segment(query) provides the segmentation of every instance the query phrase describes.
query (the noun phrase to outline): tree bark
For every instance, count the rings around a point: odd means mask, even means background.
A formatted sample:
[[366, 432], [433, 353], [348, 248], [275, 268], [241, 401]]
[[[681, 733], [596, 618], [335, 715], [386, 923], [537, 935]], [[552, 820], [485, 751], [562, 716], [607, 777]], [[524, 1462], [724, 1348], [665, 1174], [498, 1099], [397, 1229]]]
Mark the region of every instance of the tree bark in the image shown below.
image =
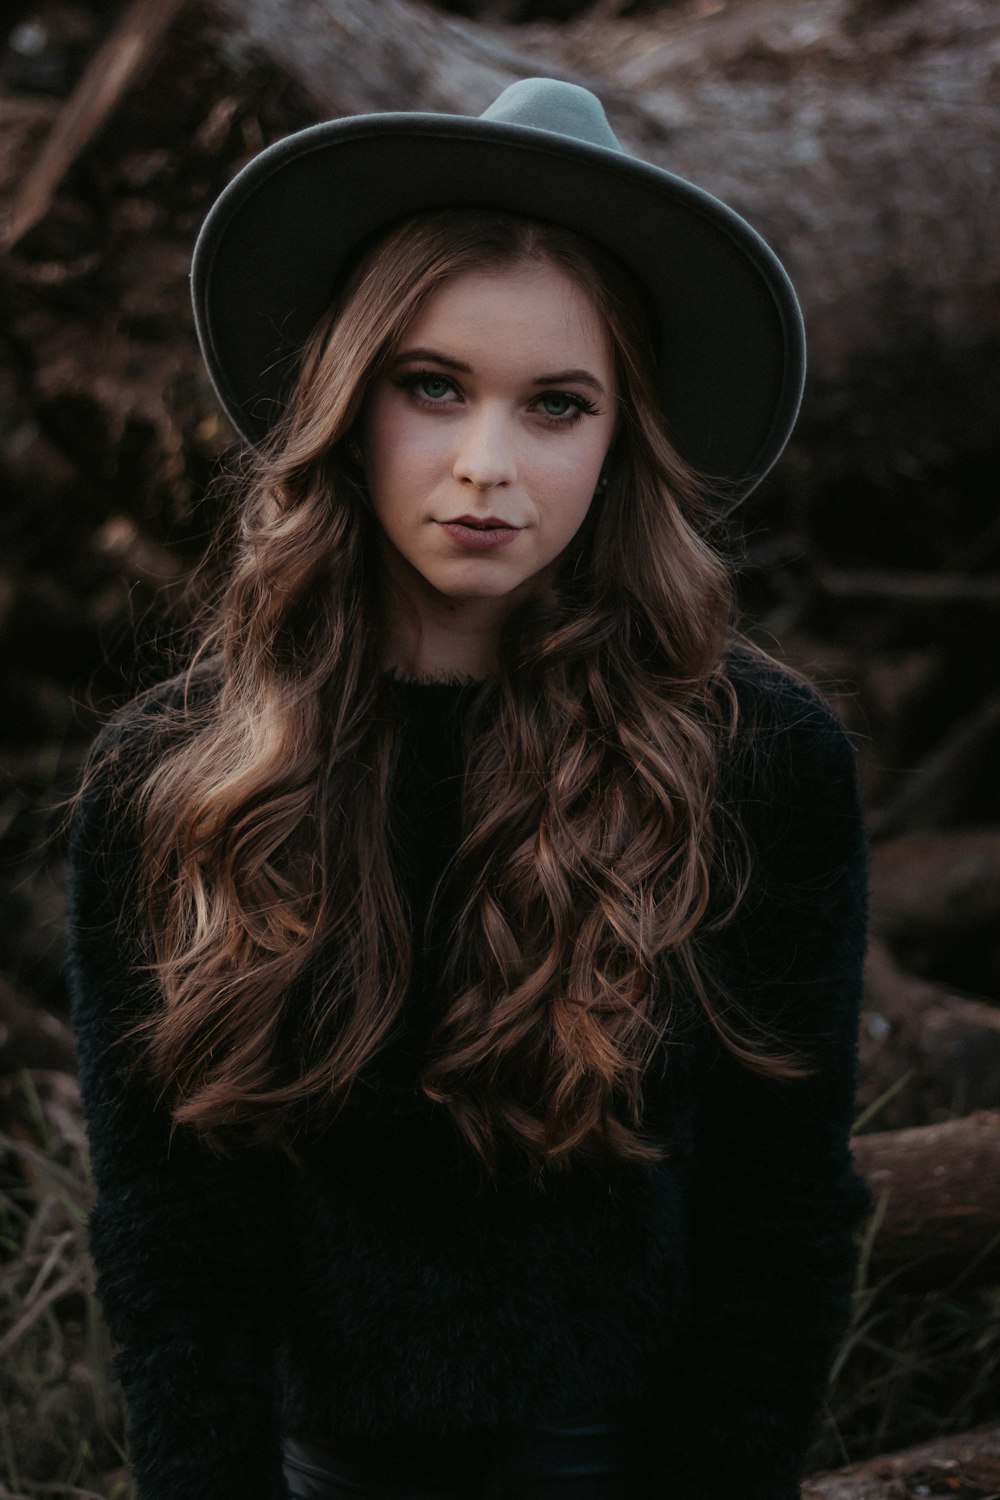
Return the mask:
[[945, 1278], [979, 1281], [995, 1276], [1000, 1268], [1000, 1110], [983, 1110], [965, 1118], [940, 1125], [855, 1137], [854, 1160], [880, 1206], [872, 1257], [878, 1269], [898, 1268], [906, 1273], [907, 1284], [940, 1285]]
[[908, 1500], [912, 1497], [934, 1495], [952, 1495], [962, 1500], [995, 1500], [1000, 1491], [1000, 1426], [990, 1427], [936, 1440], [890, 1455], [886, 1455], [833, 1472], [814, 1476], [803, 1484], [803, 1500]]
[[933, 832], [914, 832], [878, 845], [873, 852], [870, 869], [873, 928], [888, 939], [910, 939], [931, 928], [937, 933], [968, 931], [977, 926], [1000, 921], [1000, 827]]
[[973, 712], [953, 725], [932, 752], [900, 786], [889, 801], [872, 817], [872, 831], [879, 838], [893, 837], [907, 829], [943, 828], [953, 824], [972, 821], [984, 801], [983, 790], [996, 784], [996, 767], [1000, 760], [1000, 694], [994, 693], [978, 704]]
[[900, 968], [883, 942], [875, 936], [870, 942], [865, 974], [865, 1001], [861, 1032], [862, 1079], [859, 1094], [859, 1110], [871, 1113], [880, 1126], [900, 1128], [934, 1119], [995, 1106], [1000, 1098], [1000, 1007], [950, 992], [945, 986], [914, 977]]
[[700, 18], [671, 16], [513, 29], [442, 16], [411, 0], [213, 0], [216, 9], [243, 40], [261, 48], [305, 87], [323, 115], [396, 109], [479, 113], [513, 78], [542, 72], [590, 83], [602, 96], [622, 141], [639, 154], [715, 192], [751, 219], [784, 257], [804, 299], [814, 374], [842, 382], [857, 356], [907, 348], [933, 361], [940, 350], [977, 351], [997, 341], [1000, 267], [992, 249], [1000, 131], [991, 58], [1000, 38], [1000, 12], [983, 0], [913, 0], [906, 5], [866, 6], [842, 0], [761, 0]]
[[541, 57], [523, 45], [521, 30], [447, 16], [416, 0], [246, 0], [210, 0], [239, 44], [260, 51], [299, 82], [314, 99], [320, 116], [400, 110], [478, 114], [510, 81], [540, 71], [567, 78], [567, 65], [560, 60], [560, 33], [555, 32]]

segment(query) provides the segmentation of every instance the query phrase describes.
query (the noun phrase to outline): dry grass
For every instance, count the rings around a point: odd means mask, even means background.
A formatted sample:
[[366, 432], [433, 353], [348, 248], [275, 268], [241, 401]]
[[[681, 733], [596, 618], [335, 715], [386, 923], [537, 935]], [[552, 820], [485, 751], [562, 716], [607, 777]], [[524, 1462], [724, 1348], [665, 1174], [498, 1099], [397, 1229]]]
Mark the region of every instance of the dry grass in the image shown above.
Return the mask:
[[1000, 1286], [978, 1281], [974, 1263], [945, 1286], [930, 1291], [908, 1288], [904, 1273], [872, 1281], [869, 1261], [879, 1215], [878, 1209], [867, 1229], [850, 1325], [831, 1372], [823, 1427], [810, 1458], [810, 1469], [832, 1468], [925, 1441], [954, 1434], [997, 1419], [1000, 1384]]
[[[67, 1074], [47, 1073], [0, 1081], [0, 1118], [7, 1124], [0, 1146], [0, 1499], [132, 1500], [124, 1453], [122, 1401], [111, 1366], [111, 1351], [93, 1295], [85, 1226], [89, 1197], [85, 1143], [75, 1081]], [[1000, 1287], [974, 1285], [971, 1275], [931, 1294], [906, 1291], [890, 1279], [872, 1283], [867, 1266], [875, 1224], [870, 1226], [850, 1326], [832, 1373], [824, 1426], [811, 1454], [810, 1469], [827, 1468], [995, 1419], [1000, 1375]]]
[[3, 1264], [0, 1270], [0, 1500], [30, 1500], [50, 1496], [127, 1500], [131, 1490], [124, 1465], [122, 1400], [113, 1376], [108, 1340], [93, 1294], [85, 1225], [89, 1200], [85, 1143], [75, 1081], [67, 1074], [53, 1073], [3, 1081], [2, 1116], [7, 1128], [0, 1136], [0, 1242]]

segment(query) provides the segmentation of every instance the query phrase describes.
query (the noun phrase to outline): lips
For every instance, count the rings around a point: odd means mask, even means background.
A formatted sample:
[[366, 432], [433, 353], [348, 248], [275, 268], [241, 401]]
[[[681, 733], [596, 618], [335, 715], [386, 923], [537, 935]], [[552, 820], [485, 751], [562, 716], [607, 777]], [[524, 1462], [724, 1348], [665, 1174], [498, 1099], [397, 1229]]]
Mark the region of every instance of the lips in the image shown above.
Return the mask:
[[478, 517], [466, 515], [461, 517], [439, 523], [443, 532], [461, 548], [473, 550], [487, 550], [507, 545], [515, 540], [521, 529], [495, 517]]
[[464, 515], [443, 524], [467, 526], [478, 530], [507, 529], [515, 530], [519, 529], [500, 519], [493, 517], [481, 518], [469, 515]]

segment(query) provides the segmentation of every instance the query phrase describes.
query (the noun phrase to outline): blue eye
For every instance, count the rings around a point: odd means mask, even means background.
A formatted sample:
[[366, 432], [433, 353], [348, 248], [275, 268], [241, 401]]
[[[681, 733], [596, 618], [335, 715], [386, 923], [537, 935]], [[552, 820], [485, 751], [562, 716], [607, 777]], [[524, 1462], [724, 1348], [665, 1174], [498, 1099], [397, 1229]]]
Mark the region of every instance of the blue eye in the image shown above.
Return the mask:
[[542, 392], [532, 405], [542, 419], [553, 427], [569, 427], [575, 425], [586, 415], [595, 415], [599, 409], [585, 397], [571, 392], [557, 391]]
[[540, 404], [546, 415], [552, 417], [566, 417], [570, 412], [580, 410], [579, 404], [568, 393], [554, 392], [547, 392], [540, 399]]
[[455, 404], [451, 398], [457, 398], [458, 393], [454, 380], [440, 372], [424, 369], [417, 369], [410, 371], [406, 371], [394, 378], [393, 384], [407, 393], [419, 404], [443, 406]]
[[452, 388], [451, 382], [443, 375], [428, 372], [419, 374], [419, 390], [429, 398], [436, 400], [448, 394]]

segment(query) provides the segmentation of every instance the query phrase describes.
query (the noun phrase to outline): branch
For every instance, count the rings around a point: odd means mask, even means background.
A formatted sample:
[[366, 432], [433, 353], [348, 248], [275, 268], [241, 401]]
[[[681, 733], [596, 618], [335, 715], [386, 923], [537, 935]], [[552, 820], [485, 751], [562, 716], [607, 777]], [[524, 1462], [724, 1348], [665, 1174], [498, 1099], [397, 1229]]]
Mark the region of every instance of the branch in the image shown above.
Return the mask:
[[886, 1455], [830, 1473], [818, 1475], [806, 1480], [803, 1486], [803, 1500], [900, 1500], [921, 1495], [979, 1496], [989, 1500], [1000, 1491], [1000, 1425], [924, 1443], [893, 1455]]
[[103, 44], [94, 55], [75, 90], [59, 114], [51, 132], [15, 198], [0, 239], [0, 247], [9, 249], [46, 214], [58, 187], [71, 165], [104, 123], [147, 62], [184, 0], [133, 0]]

